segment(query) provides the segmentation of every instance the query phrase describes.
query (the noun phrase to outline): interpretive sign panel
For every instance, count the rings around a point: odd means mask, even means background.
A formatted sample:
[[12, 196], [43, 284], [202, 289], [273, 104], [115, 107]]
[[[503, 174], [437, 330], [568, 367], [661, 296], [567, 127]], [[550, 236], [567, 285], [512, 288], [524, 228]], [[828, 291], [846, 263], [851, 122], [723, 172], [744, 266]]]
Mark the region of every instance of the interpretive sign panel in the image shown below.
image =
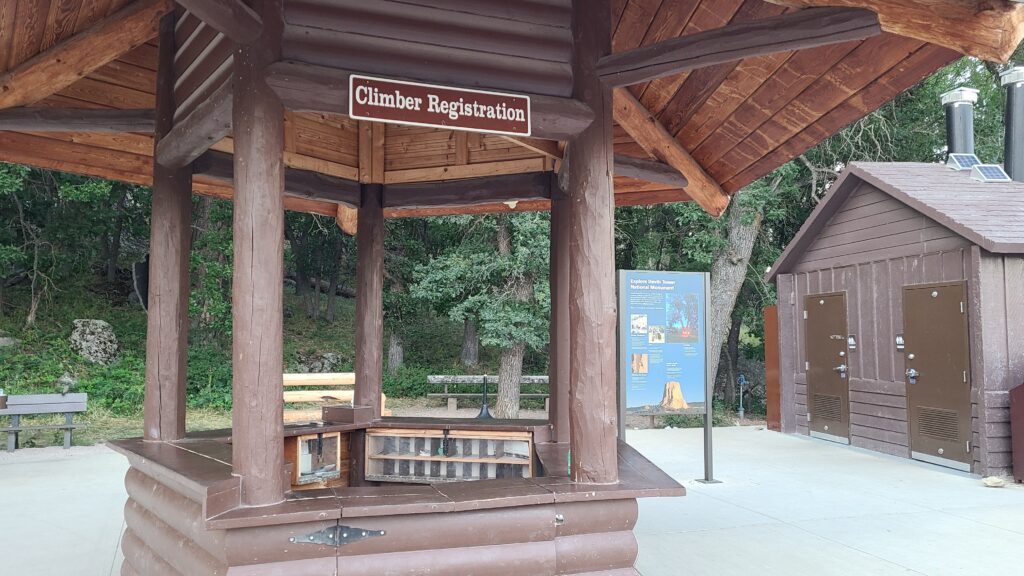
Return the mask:
[[520, 136], [531, 136], [530, 100], [527, 96], [440, 86], [428, 84], [350, 75], [349, 114], [353, 119], [357, 119]]
[[708, 275], [703, 273], [636, 271], [619, 271], [619, 324], [620, 378], [624, 407], [628, 411], [653, 412], [680, 412], [703, 413], [706, 390], [706, 296]]

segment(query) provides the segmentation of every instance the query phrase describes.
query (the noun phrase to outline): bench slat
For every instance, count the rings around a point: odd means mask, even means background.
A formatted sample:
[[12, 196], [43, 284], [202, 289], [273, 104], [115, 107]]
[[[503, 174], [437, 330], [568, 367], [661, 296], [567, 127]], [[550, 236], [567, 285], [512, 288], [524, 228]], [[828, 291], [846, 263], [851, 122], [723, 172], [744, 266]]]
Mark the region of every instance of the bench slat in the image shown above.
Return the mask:
[[72, 424], [70, 425], [64, 424], [58, 425], [44, 425], [22, 426], [16, 427], [0, 428], [0, 433], [7, 432], [13, 433], [18, 432], [42, 430], [53, 430], [76, 429], [87, 427], [83, 424]]
[[42, 394], [10, 395], [8, 398], [8, 406], [19, 405], [52, 404], [67, 403], [86, 403], [89, 396], [85, 393], [71, 393], [69, 394]]
[[299, 373], [297, 374], [283, 374], [283, 386], [350, 386], [355, 385], [355, 373]]
[[[484, 375], [428, 375], [428, 383], [435, 384], [483, 384]], [[521, 376], [520, 383], [524, 385], [535, 384], [548, 384], [549, 380], [548, 376]], [[497, 384], [498, 380], [498, 375], [486, 375], [488, 384]]]
[[86, 411], [87, 407], [86, 403], [82, 402], [55, 404], [44, 404], [12, 405], [9, 401], [8, 408], [0, 411], [0, 416], [29, 415], [40, 414], [38, 415], [52, 414], [75, 413], [81, 413]]
[[[429, 397], [460, 398], [481, 398], [483, 393], [427, 393], [428, 398]], [[546, 398], [550, 395], [546, 393], [521, 393], [519, 398]], [[489, 394], [491, 397], [496, 396], [496, 394]]]

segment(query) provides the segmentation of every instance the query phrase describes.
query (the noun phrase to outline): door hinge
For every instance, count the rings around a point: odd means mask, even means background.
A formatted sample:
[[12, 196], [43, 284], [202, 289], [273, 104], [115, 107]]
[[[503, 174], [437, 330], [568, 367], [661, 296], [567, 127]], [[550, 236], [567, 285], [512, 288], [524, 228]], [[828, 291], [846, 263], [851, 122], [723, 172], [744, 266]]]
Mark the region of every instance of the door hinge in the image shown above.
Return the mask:
[[962, 374], [963, 374], [963, 382], [966, 383], [967, 381], [967, 373], [965, 369]]
[[962, 300], [960, 303], [960, 313], [963, 314], [965, 310], [964, 302]]
[[807, 310], [804, 310], [803, 313], [803, 319], [808, 319], [808, 314]]
[[293, 543], [300, 543], [324, 545], [338, 547], [368, 538], [384, 536], [387, 533], [383, 530], [368, 530], [350, 526], [338, 525], [333, 525], [316, 532], [311, 533], [300, 537], [290, 537], [289, 541]]
[[809, 370], [809, 361], [805, 361], [805, 372]]
[[968, 455], [971, 451], [971, 442], [972, 441], [968, 440], [965, 442], [966, 446], [966, 453], [968, 453]]

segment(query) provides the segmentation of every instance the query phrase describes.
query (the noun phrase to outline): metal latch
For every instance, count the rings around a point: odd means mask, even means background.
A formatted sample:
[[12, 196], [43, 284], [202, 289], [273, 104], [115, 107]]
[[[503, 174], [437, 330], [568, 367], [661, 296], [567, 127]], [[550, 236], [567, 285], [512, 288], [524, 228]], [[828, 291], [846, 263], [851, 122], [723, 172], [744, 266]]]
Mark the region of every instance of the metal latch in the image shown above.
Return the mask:
[[905, 373], [908, 379], [910, 384], [916, 384], [917, 380], [920, 375], [919, 371], [913, 368], [908, 368]]
[[338, 547], [358, 541], [374, 537], [384, 536], [387, 533], [383, 530], [368, 530], [355, 527], [340, 525], [334, 525], [301, 537], [290, 537], [289, 541], [293, 543], [303, 543], [333, 546]]

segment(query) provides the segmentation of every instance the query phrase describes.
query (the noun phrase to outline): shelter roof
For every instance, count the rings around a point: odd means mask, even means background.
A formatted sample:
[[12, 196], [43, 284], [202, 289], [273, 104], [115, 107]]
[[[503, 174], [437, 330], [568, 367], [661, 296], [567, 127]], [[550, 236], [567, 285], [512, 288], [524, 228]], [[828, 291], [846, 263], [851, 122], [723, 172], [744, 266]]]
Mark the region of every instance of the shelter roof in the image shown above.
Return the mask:
[[780, 273], [786, 272], [799, 258], [862, 182], [869, 184], [989, 252], [998, 253], [1024, 253], [1024, 182], [982, 182], [972, 178], [969, 171], [953, 170], [942, 164], [926, 163], [852, 163], [832, 186], [768, 273], [767, 277], [770, 282]]
[[[800, 1], [722, 0], [612, 0], [613, 53], [798, 12], [803, 6], [840, 5], [876, 10], [882, 17], [881, 32], [861, 40], [743, 58], [616, 89], [614, 144], [616, 155], [657, 161], [682, 172], [681, 177], [647, 180], [616, 175], [615, 193], [618, 206], [691, 200], [695, 179], [704, 178], [725, 198], [875, 109], [963, 53], [993, 54], [1019, 39], [1024, 7], [1008, 0], [988, 0], [972, 11], [958, 10], [945, 17], [938, 4], [963, 5], [966, 0], [912, 0], [911, 4], [929, 4], [934, 19], [917, 27], [885, 24], [893, 3], [882, 0]], [[284, 60], [318, 69], [346, 69], [470, 87], [481, 87], [562, 98], [571, 94], [570, 0], [530, 0], [521, 3], [417, 0], [315, 0], [289, 1], [285, 5]], [[129, 110], [153, 109], [157, 59], [156, 22], [163, 13], [177, 9], [175, 70], [179, 120], [214, 98], [229, 76], [234, 44], [213, 26], [168, 0], [6, 0], [0, 7], [0, 106]], [[390, 183], [432, 182], [557, 169], [565, 142], [393, 125], [370, 127], [340, 114], [293, 110], [286, 113], [286, 166], [341, 179]], [[6, 124], [0, 109], [0, 160], [149, 185], [154, 152], [151, 134], [144, 131], [29, 130]], [[546, 209], [548, 200], [541, 197], [514, 202], [437, 207], [391, 207], [388, 216]], [[285, 208], [334, 216], [340, 214], [339, 203], [330, 199], [292, 194]], [[134, 31], [93, 38], [90, 33], [133, 10], [151, 13]], [[24, 74], [40, 64], [58, 68], [70, 58], [69, 72], [81, 77], [41, 84], [24, 82]], [[233, 190], [224, 177], [196, 174], [194, 192], [228, 198]], [[967, 32], [982, 24], [1000, 32], [996, 47], [974, 43]], [[638, 116], [621, 106], [631, 98], [643, 105]], [[230, 154], [230, 134], [212, 148]], [[375, 70], [360, 70], [359, 65], [375, 58]], [[491, 42], [481, 49], [480, 36]], [[965, 31], [953, 38], [950, 29]]]

